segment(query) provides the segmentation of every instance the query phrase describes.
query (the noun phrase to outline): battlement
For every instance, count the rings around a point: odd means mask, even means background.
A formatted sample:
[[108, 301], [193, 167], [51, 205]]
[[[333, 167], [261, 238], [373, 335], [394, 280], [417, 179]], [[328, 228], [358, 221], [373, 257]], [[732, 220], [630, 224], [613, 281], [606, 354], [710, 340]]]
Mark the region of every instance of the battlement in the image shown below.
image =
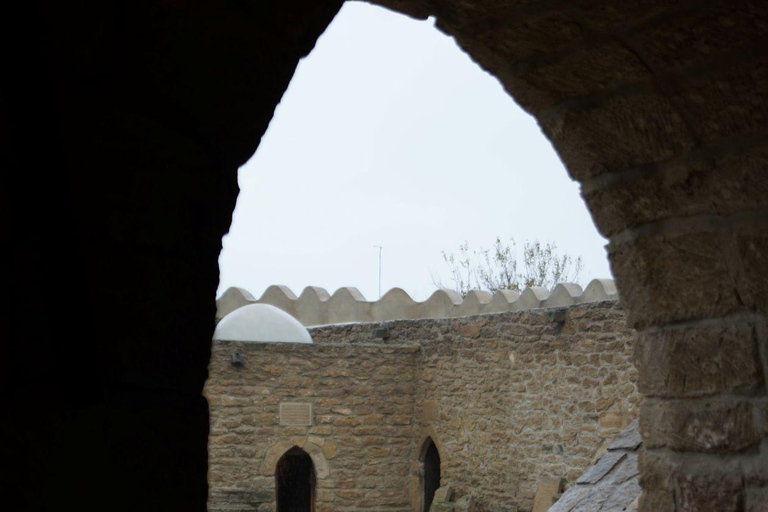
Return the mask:
[[542, 287], [530, 287], [519, 293], [509, 290], [503, 290], [492, 293], [486, 291], [472, 290], [465, 298], [453, 290], [437, 290], [424, 302], [416, 302], [401, 288], [393, 288], [377, 301], [367, 301], [356, 287], [342, 287], [331, 295], [321, 287], [308, 287], [297, 297], [290, 288], [280, 285], [270, 286], [259, 299], [255, 299], [246, 289], [230, 287], [217, 301], [217, 321], [238, 308], [255, 303], [270, 304], [294, 316], [305, 326], [309, 326], [355, 322], [374, 322], [390, 320], [430, 318], [449, 318], [488, 313], [495, 313], [553, 307], [617, 299], [618, 295], [613, 279], [594, 279], [584, 289], [578, 284], [562, 283], [555, 286], [551, 291]]

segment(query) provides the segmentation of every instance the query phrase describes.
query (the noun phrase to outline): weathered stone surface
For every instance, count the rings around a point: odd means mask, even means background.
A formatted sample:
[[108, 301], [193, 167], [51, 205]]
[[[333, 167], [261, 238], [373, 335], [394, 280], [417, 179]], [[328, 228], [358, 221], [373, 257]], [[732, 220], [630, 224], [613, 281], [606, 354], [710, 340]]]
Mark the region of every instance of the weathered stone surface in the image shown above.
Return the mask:
[[554, 496], [560, 492], [562, 488], [562, 480], [559, 478], [543, 478], [539, 480], [533, 506], [533, 512], [545, 512], [550, 509], [554, 501]]
[[474, 499], [472, 495], [466, 495], [455, 501], [454, 511], [458, 512], [475, 512], [476, 508]]
[[761, 421], [762, 433], [764, 436], [768, 436], [768, 403], [763, 403], [760, 408], [761, 414]]
[[745, 492], [746, 503], [745, 506], [745, 512], [764, 512], [768, 511], [768, 488], [764, 487], [748, 487]]
[[745, 401], [735, 403], [701, 400], [677, 400], [662, 401], [650, 399], [645, 401], [641, 411], [640, 424], [644, 442], [647, 448], [665, 447], [677, 451], [708, 452], [737, 452], [755, 444], [760, 440], [756, 430], [752, 403]]
[[[274, 488], [274, 480], [257, 478], [272, 476], [278, 459], [293, 446], [304, 447], [330, 477], [318, 479], [317, 506], [366, 508], [368, 502], [350, 491], [369, 493], [371, 488], [402, 490], [388, 499], [393, 508], [411, 506], [420, 487], [422, 443], [429, 435], [435, 442], [441, 456], [441, 482], [461, 495], [473, 495], [477, 510], [506, 510], [512, 505], [532, 509], [539, 479], [545, 476], [573, 483], [590, 463], [599, 447], [639, 414], [640, 397], [635, 386], [636, 373], [631, 363], [633, 339], [618, 302], [608, 301], [569, 306], [562, 326], [547, 321], [547, 310], [514, 312], [450, 319], [388, 321], [390, 336], [385, 344], [368, 337], [374, 324], [349, 324], [312, 328], [313, 345], [216, 342], [206, 392], [211, 404], [211, 491], [240, 486], [261, 494]], [[277, 424], [277, 408], [286, 399], [313, 404], [313, 425], [288, 427]], [[261, 362], [234, 367], [226, 357], [233, 349], [245, 354], [246, 360]], [[379, 510], [381, 505], [372, 496], [370, 509]], [[514, 364], [508, 354], [516, 353]]]
[[750, 322], [732, 323], [716, 322], [712, 325], [703, 325], [688, 327], [675, 327], [652, 332], [638, 334], [634, 359], [640, 375], [639, 388], [646, 396], [687, 397], [710, 395], [719, 392], [761, 388], [764, 382], [758, 350], [757, 332], [754, 324]]
[[433, 499], [433, 503], [439, 503], [450, 502], [453, 500], [454, 492], [453, 488], [450, 486], [442, 486], [436, 490]]
[[724, 512], [740, 512], [744, 510], [744, 505], [742, 501], [743, 483], [740, 475], [718, 473], [711, 476], [690, 476], [684, 474], [678, 477], [677, 492], [681, 510], [685, 511]]
[[[646, 93], [645, 95], [615, 97], [606, 101], [598, 108], [565, 113], [541, 120], [544, 132], [553, 142], [573, 178], [583, 180], [613, 170], [622, 170], [643, 165], [655, 164], [668, 160], [678, 153], [690, 150], [696, 141], [684, 127], [684, 120], [666, 97]], [[626, 136], [616, 138], [615, 133], [622, 133]]]
[[[724, 316], [743, 309], [728, 268], [726, 254], [730, 249], [724, 246], [722, 239], [707, 231], [675, 235], [648, 235], [624, 244], [609, 246], [612, 268], [618, 285], [622, 292], [630, 295], [626, 300], [629, 307], [628, 320], [631, 327], [640, 328], [676, 321]], [[687, 261], [685, 266], [676, 266], [675, 261]]]
[[[768, 236], [763, 233], [758, 235], [742, 234], [734, 237], [735, 243], [738, 249], [741, 260], [741, 266], [744, 270], [744, 275], [740, 283], [740, 291], [751, 308], [764, 315], [768, 315], [768, 273], [760, 269], [768, 268]], [[765, 217], [768, 218], [768, 212]]]
[[717, 151], [717, 156], [712, 157], [711, 152], [704, 152], [685, 161], [671, 163], [637, 172], [615, 182], [587, 184], [583, 195], [603, 236], [610, 236], [624, 230], [645, 224], [678, 217], [690, 217], [703, 214], [713, 214], [726, 215], [743, 211], [754, 211], [765, 210], [768, 202], [768, 184], [762, 178], [768, 165], [768, 145], [749, 141], [755, 148], [748, 154], [734, 150], [731, 144]]
[[427, 423], [433, 421], [438, 418], [439, 409], [438, 400], [425, 400], [422, 407], [422, 422]]

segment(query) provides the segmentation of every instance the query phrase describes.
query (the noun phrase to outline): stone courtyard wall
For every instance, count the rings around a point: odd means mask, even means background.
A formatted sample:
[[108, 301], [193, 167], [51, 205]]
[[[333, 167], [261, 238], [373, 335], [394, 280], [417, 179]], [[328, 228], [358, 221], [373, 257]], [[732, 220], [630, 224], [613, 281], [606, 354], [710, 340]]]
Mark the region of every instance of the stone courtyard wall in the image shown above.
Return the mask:
[[[210, 404], [211, 428], [209, 439], [209, 511], [275, 511], [275, 470], [279, 458], [293, 446], [299, 446], [312, 457], [317, 475], [316, 512], [358, 510], [409, 510], [410, 455], [415, 434], [414, 415], [418, 361], [418, 346], [369, 345], [365, 346], [226, 342], [216, 341], [213, 346], [210, 373], [205, 392]], [[278, 423], [280, 402], [312, 403], [313, 423], [310, 427], [282, 426]], [[242, 364], [232, 365], [232, 353], [242, 356]]]
[[[211, 401], [210, 475], [212, 511], [216, 501], [264, 504], [239, 510], [274, 510], [274, 465], [281, 454], [296, 444], [313, 454], [318, 470], [317, 511], [372, 510], [407, 512], [419, 509], [423, 449], [427, 435], [435, 441], [441, 457], [442, 483], [452, 485], [459, 495], [473, 493], [480, 512], [531, 510], [539, 479], [549, 477], [562, 478], [567, 488], [581, 475], [609, 440], [637, 416], [641, 398], [636, 388], [636, 372], [631, 361], [633, 333], [625, 324], [623, 310], [615, 300], [558, 308], [444, 319], [406, 320], [378, 323], [323, 326], [311, 329], [315, 345], [215, 342], [207, 395]], [[280, 400], [311, 401], [315, 406], [315, 426], [308, 428], [278, 427], [277, 410]], [[230, 364], [232, 352], [244, 352], [247, 361], [240, 368]]]

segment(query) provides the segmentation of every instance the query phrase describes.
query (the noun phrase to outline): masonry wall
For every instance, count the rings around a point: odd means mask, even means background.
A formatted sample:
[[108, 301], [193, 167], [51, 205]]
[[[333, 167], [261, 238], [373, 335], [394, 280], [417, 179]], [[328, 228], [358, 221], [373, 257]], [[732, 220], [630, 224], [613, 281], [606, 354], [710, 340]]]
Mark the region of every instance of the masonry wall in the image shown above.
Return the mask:
[[[210, 474], [212, 510], [220, 510], [215, 503], [263, 503], [243, 510], [270, 510], [274, 501], [274, 467], [279, 456], [297, 443], [328, 468], [322, 479], [318, 472], [318, 510], [419, 510], [423, 448], [427, 435], [435, 441], [441, 456], [442, 481], [453, 486], [459, 495], [473, 493], [480, 512], [531, 510], [539, 478], [562, 478], [568, 487], [585, 471], [606, 442], [637, 416], [641, 398], [635, 386], [636, 372], [631, 361], [633, 333], [625, 324], [623, 310], [615, 300], [561, 308], [474, 316], [457, 319], [402, 320], [382, 323], [323, 326], [311, 329], [315, 345], [215, 343], [207, 394], [211, 403]], [[302, 429], [279, 427], [276, 420], [280, 400], [304, 400], [316, 403], [315, 426]], [[239, 369], [230, 363], [232, 351], [246, 354], [246, 363]]]
[[[353, 324], [313, 328], [314, 342], [361, 342], [387, 329], [390, 343], [416, 342], [421, 346], [415, 427], [420, 441], [429, 434], [436, 441], [441, 455], [443, 481], [453, 486], [459, 495], [470, 493], [478, 500], [478, 510], [496, 512], [531, 509], [539, 478], [546, 477], [564, 478], [566, 487], [576, 481], [607, 442], [638, 415], [641, 397], [636, 388], [637, 373], [631, 360], [634, 331], [627, 328], [622, 308], [616, 300], [561, 308], [447, 319], [386, 322], [382, 324]], [[417, 443], [412, 458], [416, 464], [421, 446]], [[411, 482], [416, 493], [418, 478], [415, 474]]]
[[[312, 457], [317, 475], [316, 512], [356, 510], [409, 510], [410, 455], [415, 434], [414, 415], [418, 361], [418, 346], [368, 345], [364, 346], [223, 342], [213, 343], [210, 377], [205, 390], [211, 409], [211, 430], [209, 440], [209, 511], [273, 511], [275, 506], [275, 468], [280, 457], [293, 446], [300, 446]], [[309, 427], [283, 426], [279, 424], [279, 402], [307, 402], [313, 405], [313, 425]], [[232, 365], [232, 353], [241, 354], [244, 363]]]

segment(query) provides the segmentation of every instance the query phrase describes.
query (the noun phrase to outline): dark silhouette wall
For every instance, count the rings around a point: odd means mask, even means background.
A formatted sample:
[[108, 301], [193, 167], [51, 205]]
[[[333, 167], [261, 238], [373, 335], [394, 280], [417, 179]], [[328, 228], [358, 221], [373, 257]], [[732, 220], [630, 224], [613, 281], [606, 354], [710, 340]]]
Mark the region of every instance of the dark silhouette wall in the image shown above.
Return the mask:
[[[48, 510], [74, 504], [81, 510], [205, 510], [207, 406], [201, 395], [210, 348], [221, 236], [227, 231], [236, 194], [236, 169], [253, 153], [297, 64], [338, 10], [340, 1], [142, 0], [129, 2], [85, 0], [78, 2], [16, 2], [6, 6], [0, 21], [3, 63], [0, 103], [0, 157], [5, 180], [2, 197], [8, 298], [4, 360], [8, 363], [2, 457], [12, 474], [5, 482], [28, 510]], [[600, 231], [609, 238], [608, 253], [630, 324], [639, 331], [636, 358], [645, 399], [640, 419], [645, 446], [642, 510], [759, 510], [766, 501], [768, 413], [766, 392], [768, 283], [768, 136], [768, 4], [759, 0], [509, 0], [393, 0], [382, 3], [413, 16], [435, 15], [438, 28], [454, 36], [461, 47], [500, 80], [511, 96], [536, 118], [576, 180]]]

